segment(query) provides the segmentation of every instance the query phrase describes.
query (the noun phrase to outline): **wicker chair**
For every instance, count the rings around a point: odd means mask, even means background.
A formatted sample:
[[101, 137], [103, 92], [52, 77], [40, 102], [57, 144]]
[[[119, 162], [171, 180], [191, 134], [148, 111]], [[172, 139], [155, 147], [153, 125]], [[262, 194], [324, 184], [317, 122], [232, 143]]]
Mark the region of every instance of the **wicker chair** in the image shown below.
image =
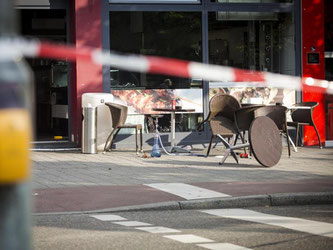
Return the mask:
[[254, 116], [255, 118], [261, 116], [266, 116], [273, 120], [277, 126], [280, 131], [281, 132], [285, 134], [287, 138], [288, 152], [288, 154], [289, 158], [291, 154], [290, 147], [290, 139], [288, 131], [286, 117], [286, 113], [288, 112], [288, 108], [284, 106], [281, 106], [278, 105], [274, 106], [265, 106], [254, 110]]
[[104, 151], [105, 152], [108, 150], [112, 150], [112, 146], [115, 138], [119, 132], [122, 128], [135, 128], [136, 148], [136, 153], [138, 153], [138, 131], [140, 131], [140, 151], [142, 151], [142, 146], [143, 142], [142, 137], [142, 125], [140, 124], [125, 124], [127, 117], [127, 113], [128, 109], [127, 106], [122, 105], [113, 103], [105, 103], [109, 108], [111, 113], [112, 123], [113, 130], [112, 130], [107, 139], [105, 144]]
[[313, 120], [313, 113], [314, 109], [320, 104], [317, 102], [303, 102], [295, 105], [295, 110], [292, 109], [291, 118], [292, 116], [292, 122], [287, 122], [288, 127], [289, 126], [296, 127], [296, 143], [295, 141], [296, 147], [298, 143], [299, 127], [300, 126], [313, 126], [317, 135], [319, 142], [319, 147], [322, 148], [322, 145], [319, 133]]
[[206, 119], [201, 123], [200, 123], [198, 127], [202, 126], [205, 122], [209, 122], [212, 134], [206, 156], [208, 156], [210, 152], [212, 143], [214, 138], [219, 135], [219, 137], [228, 138], [232, 138], [233, 136], [238, 134], [237, 128], [234, 122], [234, 114], [235, 110], [239, 109], [241, 106], [237, 99], [230, 95], [221, 93], [223, 94], [218, 94], [212, 97], [209, 104], [209, 113]]

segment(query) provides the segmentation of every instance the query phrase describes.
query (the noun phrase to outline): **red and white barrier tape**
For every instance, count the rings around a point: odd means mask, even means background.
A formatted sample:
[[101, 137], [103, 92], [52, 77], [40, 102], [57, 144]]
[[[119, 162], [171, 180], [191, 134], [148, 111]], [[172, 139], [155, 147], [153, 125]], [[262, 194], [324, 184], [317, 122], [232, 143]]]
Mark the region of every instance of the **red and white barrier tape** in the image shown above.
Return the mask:
[[39, 57], [71, 61], [80, 60], [91, 62], [96, 64], [109, 66], [130, 71], [178, 76], [178, 77], [202, 79], [207, 81], [230, 82], [244, 82], [246, 86], [259, 87], [273, 87], [285, 89], [292, 89], [301, 90], [304, 86], [312, 87], [310, 91], [317, 91], [325, 93], [333, 94], [333, 82], [322, 80], [314, 79], [310, 77], [301, 78], [287, 75], [238, 69], [224, 66], [212, 65], [175, 59], [151, 56], [133, 55], [122, 55], [103, 50], [86, 47], [78, 48], [71, 46], [33, 40], [29, 40], [22, 38], [2, 38], [0, 41], [0, 60], [9, 56]]

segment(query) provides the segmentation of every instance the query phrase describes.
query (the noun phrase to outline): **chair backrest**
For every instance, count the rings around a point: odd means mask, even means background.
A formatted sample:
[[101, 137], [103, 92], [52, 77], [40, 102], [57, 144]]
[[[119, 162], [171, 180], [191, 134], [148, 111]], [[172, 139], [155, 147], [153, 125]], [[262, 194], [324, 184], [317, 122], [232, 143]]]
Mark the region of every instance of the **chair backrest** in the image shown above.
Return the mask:
[[228, 94], [220, 93], [222, 94], [217, 94], [212, 97], [210, 101], [209, 106], [210, 110], [209, 111], [208, 120], [212, 119], [212, 118], [220, 115], [229, 119], [234, 122], [234, 114], [235, 110], [239, 109], [241, 106], [237, 99], [234, 97]]
[[313, 125], [313, 118], [312, 116], [314, 108], [318, 106], [320, 104], [317, 102], [303, 102], [301, 103], [295, 104], [296, 107], [307, 107], [310, 109], [297, 109], [292, 112], [291, 116], [293, 121], [295, 122], [306, 123], [312, 125]]
[[108, 102], [104, 104], [107, 105], [109, 107], [111, 115], [112, 121], [112, 127], [115, 128], [124, 125], [126, 121], [127, 117], [128, 107], [123, 105]]
[[266, 106], [259, 108], [254, 111], [254, 114], [255, 118], [261, 116], [265, 116], [270, 118], [274, 121], [277, 126], [279, 130], [281, 130], [285, 131], [286, 129], [286, 113], [288, 109], [284, 106], [277, 105], [275, 106]]

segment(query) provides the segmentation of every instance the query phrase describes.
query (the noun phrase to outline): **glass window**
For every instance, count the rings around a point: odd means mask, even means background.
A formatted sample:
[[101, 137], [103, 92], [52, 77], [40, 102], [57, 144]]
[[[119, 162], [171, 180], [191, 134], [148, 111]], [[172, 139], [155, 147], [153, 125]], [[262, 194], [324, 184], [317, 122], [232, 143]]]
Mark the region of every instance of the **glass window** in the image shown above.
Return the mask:
[[[110, 12], [110, 49], [122, 53], [128, 53], [157, 56], [181, 59], [202, 62], [202, 35], [201, 12]], [[111, 93], [130, 107], [130, 114], [153, 114], [153, 108], [169, 108], [173, 99], [181, 99], [183, 108], [195, 108], [195, 114], [181, 114], [177, 115], [178, 124], [177, 131], [192, 131], [196, 129], [196, 125], [202, 115], [202, 81], [199, 79], [186, 79], [172, 76], [151, 74], [143, 74], [110, 68], [111, 86]], [[170, 118], [166, 115], [158, 121], [162, 131], [168, 132], [170, 125]]]
[[177, 3], [175, 4], [199, 3], [202, 1], [200, 0], [109, 0], [109, 3], [141, 3], [150, 4], [154, 4], [159, 3], [157, 4], [164, 3]]
[[224, 3], [290, 3], [294, 1], [292, 0], [211, 0], [211, 2]]
[[[202, 62], [201, 41], [201, 13], [177, 12], [111, 12], [110, 17], [110, 49], [118, 52], [167, 57]], [[198, 83], [190, 79], [186, 79], [170, 76], [147, 74], [142, 74], [131, 72], [120, 71], [116, 69], [111, 69], [111, 88], [131, 89], [134, 88], [146, 89], [173, 88], [171, 89], [198, 87]]]
[[[244, 69], [260, 71], [266, 71], [284, 74], [295, 75], [295, 69], [294, 23], [292, 13], [286, 13], [231, 12], [209, 12], [209, 60], [211, 64], [215, 64], [229, 66]], [[242, 83], [220, 83], [210, 83], [211, 93], [224, 92], [232, 93], [240, 102], [245, 102], [252, 98], [261, 98], [261, 102], [268, 104], [269, 103], [283, 102], [285, 103], [294, 102], [294, 91], [289, 92], [281, 90], [264, 88], [259, 89], [242, 87]], [[252, 100], [258, 102], [260, 100]]]

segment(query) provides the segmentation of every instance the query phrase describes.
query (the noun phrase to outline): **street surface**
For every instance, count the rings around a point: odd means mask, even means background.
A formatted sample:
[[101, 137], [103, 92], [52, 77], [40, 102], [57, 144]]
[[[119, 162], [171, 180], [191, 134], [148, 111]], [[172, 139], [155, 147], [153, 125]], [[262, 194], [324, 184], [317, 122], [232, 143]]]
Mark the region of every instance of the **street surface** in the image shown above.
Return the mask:
[[310, 206], [266, 207], [261, 207], [246, 209], [227, 209], [193, 210], [122, 212], [103, 214], [78, 214], [56, 215], [34, 215], [33, 237], [35, 249], [215, 249], [271, 249], [333, 249], [333, 205], [312, 205]]

